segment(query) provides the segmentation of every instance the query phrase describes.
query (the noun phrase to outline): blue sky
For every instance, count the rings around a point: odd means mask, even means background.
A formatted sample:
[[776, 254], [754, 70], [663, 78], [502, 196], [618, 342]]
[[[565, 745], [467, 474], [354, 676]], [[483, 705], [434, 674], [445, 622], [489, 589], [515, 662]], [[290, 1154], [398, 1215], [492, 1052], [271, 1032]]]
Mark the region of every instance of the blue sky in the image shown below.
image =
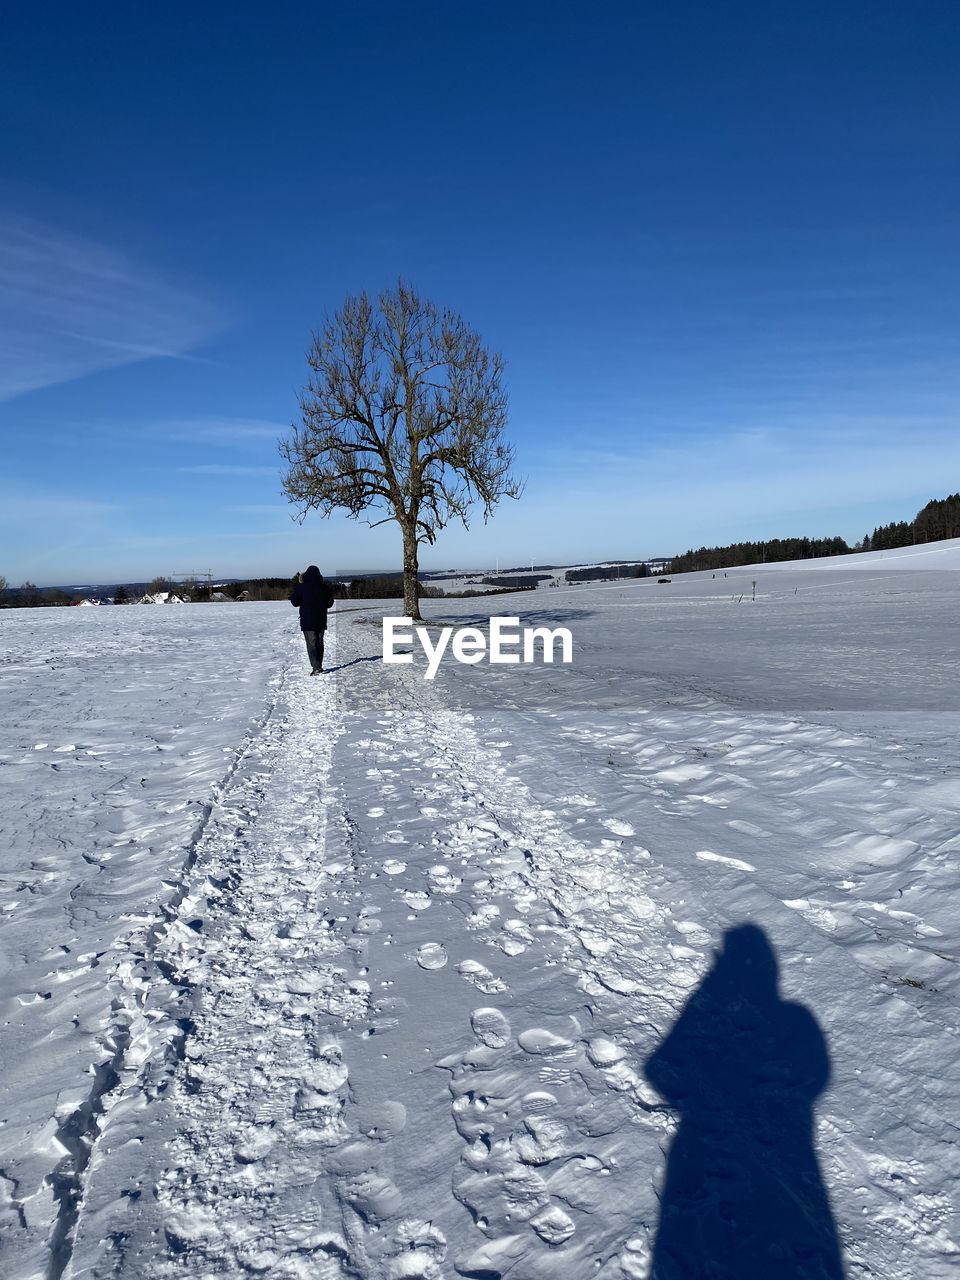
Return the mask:
[[276, 442], [294, 417], [310, 329], [350, 291], [377, 291], [400, 276], [462, 313], [507, 360], [513, 438], [528, 490], [486, 525], [450, 530], [421, 559], [426, 568], [655, 555], [746, 537], [840, 533], [850, 538], [960, 487], [960, 325], [958, 179], [960, 8], [954, 3], [563, 3], [240, 3], [228, 5], [22, 4], [5, 9], [0, 68], [0, 569], [10, 582], [90, 582], [209, 567], [218, 575], [287, 574], [312, 560], [329, 570], [397, 565], [397, 533], [337, 518], [294, 524], [282, 495]]

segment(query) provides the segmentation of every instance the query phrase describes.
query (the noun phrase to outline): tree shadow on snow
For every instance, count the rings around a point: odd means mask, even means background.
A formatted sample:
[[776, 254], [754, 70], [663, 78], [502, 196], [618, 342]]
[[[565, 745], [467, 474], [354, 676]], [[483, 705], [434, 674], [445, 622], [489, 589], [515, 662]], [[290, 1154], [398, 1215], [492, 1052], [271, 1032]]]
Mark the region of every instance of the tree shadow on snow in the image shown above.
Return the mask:
[[844, 1273], [835, 1225], [813, 1144], [813, 1104], [830, 1079], [830, 1062], [825, 1038], [813, 1014], [803, 1005], [780, 999], [776, 955], [763, 929], [747, 924], [728, 930], [713, 965], [664, 1040], [644, 1066], [647, 1079], [679, 1114], [680, 1126], [669, 1153], [650, 1280], [842, 1280]]
[[[461, 627], [470, 626], [486, 629], [492, 616], [519, 617], [520, 627], [561, 626], [595, 616], [595, 610], [576, 608], [538, 608], [525, 611], [518, 601], [516, 604], [504, 605], [497, 609], [491, 607], [489, 611], [457, 615], [435, 615], [425, 611], [425, 621], [428, 625]], [[427, 601], [428, 606], [435, 602]]]

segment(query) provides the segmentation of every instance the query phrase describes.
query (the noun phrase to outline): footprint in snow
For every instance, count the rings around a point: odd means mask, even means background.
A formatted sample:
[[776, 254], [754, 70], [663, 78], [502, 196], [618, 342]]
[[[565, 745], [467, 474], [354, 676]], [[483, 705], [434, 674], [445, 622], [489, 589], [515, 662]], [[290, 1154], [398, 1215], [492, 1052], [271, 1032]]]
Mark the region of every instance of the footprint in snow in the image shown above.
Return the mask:
[[544, 1242], [554, 1247], [563, 1243], [575, 1233], [575, 1224], [569, 1215], [558, 1205], [547, 1205], [529, 1219], [530, 1224]]
[[508, 1043], [511, 1033], [510, 1025], [504, 1014], [498, 1009], [494, 1007], [485, 1007], [474, 1010], [471, 1016], [471, 1027], [480, 1042], [490, 1048], [502, 1048]]
[[629, 837], [635, 835], [635, 829], [630, 823], [617, 819], [604, 819], [601, 824], [614, 834], [623, 837]]
[[467, 980], [483, 993], [488, 995], [497, 994], [507, 990], [507, 984], [500, 979], [495, 977], [489, 969], [479, 962], [468, 959], [458, 963], [457, 970], [459, 975]]
[[304, 1070], [303, 1081], [306, 1086], [322, 1093], [333, 1093], [346, 1083], [349, 1075], [348, 1068], [342, 1057], [342, 1051], [337, 1044], [326, 1044], [316, 1050], [316, 1060]]
[[353, 928], [352, 933], [359, 935], [369, 935], [380, 931], [383, 927], [383, 923], [375, 914], [361, 914]]
[[384, 1175], [370, 1171], [356, 1175], [347, 1182], [340, 1192], [347, 1203], [359, 1213], [367, 1223], [377, 1224], [395, 1215], [402, 1202], [401, 1192], [394, 1182]]
[[340, 1048], [334, 1045], [326, 1045], [320, 1050], [318, 1059], [303, 1071], [300, 1086], [294, 1099], [294, 1115], [300, 1118], [308, 1116], [339, 1135], [343, 1103], [343, 1097], [338, 1093], [348, 1079], [348, 1068], [342, 1060]]
[[526, 944], [511, 934], [503, 932], [494, 940], [496, 944], [505, 955], [512, 957], [519, 955], [526, 951]]
[[427, 910], [431, 905], [432, 900], [429, 894], [422, 890], [404, 890], [401, 895], [406, 904], [413, 910], [419, 912]]
[[697, 851], [695, 855], [698, 860], [709, 862], [713, 862], [725, 865], [735, 869], [749, 872], [753, 872], [757, 869], [753, 865], [745, 861], [732, 857], [715, 853], [710, 851]]
[[369, 1139], [385, 1143], [404, 1130], [406, 1123], [406, 1108], [398, 1101], [387, 1100], [382, 1102], [361, 1104], [357, 1107], [356, 1116], [358, 1131]]
[[570, 1040], [543, 1028], [532, 1028], [519, 1033], [518, 1042], [521, 1048], [528, 1054], [543, 1056], [566, 1055], [574, 1052], [574, 1046]]
[[251, 1126], [241, 1137], [235, 1149], [236, 1159], [241, 1163], [248, 1164], [257, 1162], [266, 1155], [276, 1142], [278, 1135], [272, 1124], [268, 1126]]
[[418, 965], [423, 969], [428, 971], [441, 969], [447, 964], [448, 958], [444, 946], [439, 943], [430, 942], [421, 945], [417, 950], [416, 957]]
[[456, 893], [462, 881], [452, 874], [449, 868], [445, 865], [436, 865], [429, 869], [427, 874], [431, 893], [450, 895]]
[[416, 1219], [406, 1219], [398, 1225], [395, 1232], [393, 1250], [385, 1260], [385, 1280], [443, 1280], [444, 1272], [442, 1267], [447, 1251], [447, 1238], [432, 1223]]

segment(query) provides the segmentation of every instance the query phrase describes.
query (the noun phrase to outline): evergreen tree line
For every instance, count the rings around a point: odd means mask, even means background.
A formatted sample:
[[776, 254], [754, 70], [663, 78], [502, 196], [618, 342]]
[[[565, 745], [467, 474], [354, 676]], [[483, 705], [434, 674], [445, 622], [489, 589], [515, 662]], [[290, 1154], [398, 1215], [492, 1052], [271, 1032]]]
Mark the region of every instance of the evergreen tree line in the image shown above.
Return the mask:
[[754, 564], [813, 558], [847, 553], [853, 550], [842, 537], [816, 539], [801, 537], [760, 541], [746, 541], [722, 547], [702, 547], [696, 550], [689, 550], [674, 559], [671, 564], [671, 572], [723, 569]]
[[534, 589], [543, 581], [552, 580], [552, 574], [528, 574], [524, 575], [520, 574], [503, 574], [484, 576], [480, 579], [481, 583], [506, 589], [512, 588], [517, 589]]
[[620, 578], [640, 578], [649, 576], [649, 566], [645, 563], [636, 563], [607, 566], [596, 566], [579, 569], [565, 570], [565, 580], [571, 583], [613, 580]]
[[703, 547], [689, 550], [673, 559], [670, 567], [673, 572], [726, 569], [759, 563], [772, 563], [853, 553], [859, 551], [886, 550], [928, 542], [960, 537], [960, 493], [928, 502], [911, 521], [892, 522], [875, 529], [852, 547], [841, 537], [814, 539], [804, 537], [742, 542], [721, 547]]
[[[402, 577], [390, 578], [376, 577], [356, 579], [347, 584], [331, 583], [337, 596], [352, 599], [404, 599], [404, 581]], [[533, 589], [537, 580], [521, 583], [506, 579], [491, 579], [483, 578], [482, 582], [495, 581], [501, 584], [497, 590], [489, 591], [467, 589], [456, 591], [447, 591], [418, 580], [418, 597], [425, 599], [464, 598], [485, 597]]]
[[[404, 579], [400, 576], [395, 577], [375, 577], [354, 579], [348, 583], [338, 582], [331, 582], [336, 597], [356, 599], [402, 599], [404, 595]], [[433, 598], [443, 596], [443, 591], [429, 586], [422, 582], [418, 582], [418, 595], [422, 598]]]
[[883, 550], [960, 537], [960, 492], [941, 499], [931, 500], [918, 512], [913, 521], [892, 522], [877, 528], [863, 539], [860, 550]]

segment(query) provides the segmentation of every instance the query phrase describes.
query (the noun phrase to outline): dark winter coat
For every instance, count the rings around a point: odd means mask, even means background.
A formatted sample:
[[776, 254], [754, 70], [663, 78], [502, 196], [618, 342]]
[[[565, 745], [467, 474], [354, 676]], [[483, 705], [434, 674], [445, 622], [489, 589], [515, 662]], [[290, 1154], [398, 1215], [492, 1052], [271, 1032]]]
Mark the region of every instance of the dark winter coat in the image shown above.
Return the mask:
[[302, 631], [324, 631], [327, 625], [327, 611], [333, 606], [335, 597], [332, 589], [324, 580], [317, 566], [309, 566], [303, 575], [302, 580], [293, 590], [290, 597], [291, 605], [299, 607], [300, 617], [300, 626]]

